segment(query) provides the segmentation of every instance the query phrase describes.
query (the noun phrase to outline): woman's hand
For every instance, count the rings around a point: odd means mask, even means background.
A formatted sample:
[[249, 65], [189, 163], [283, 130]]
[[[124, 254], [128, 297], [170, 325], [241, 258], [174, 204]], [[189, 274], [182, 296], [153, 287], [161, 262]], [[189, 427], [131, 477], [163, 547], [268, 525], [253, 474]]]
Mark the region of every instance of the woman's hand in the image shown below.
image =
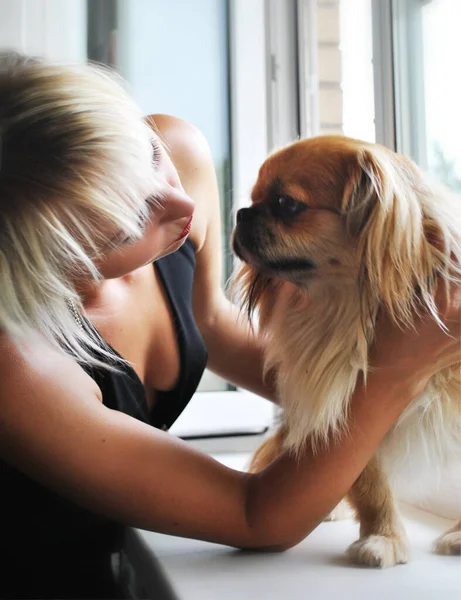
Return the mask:
[[425, 309], [420, 316], [415, 317], [414, 328], [401, 328], [394, 323], [387, 312], [383, 311], [378, 320], [376, 334], [376, 341], [370, 355], [371, 363], [378, 371], [384, 369], [394, 378], [400, 378], [412, 385], [414, 397], [422, 391], [431, 377], [440, 370], [461, 363], [461, 285], [451, 284], [447, 294], [445, 285], [441, 283], [438, 288], [435, 299], [440, 319], [446, 328], [444, 330], [436, 321], [432, 315]]

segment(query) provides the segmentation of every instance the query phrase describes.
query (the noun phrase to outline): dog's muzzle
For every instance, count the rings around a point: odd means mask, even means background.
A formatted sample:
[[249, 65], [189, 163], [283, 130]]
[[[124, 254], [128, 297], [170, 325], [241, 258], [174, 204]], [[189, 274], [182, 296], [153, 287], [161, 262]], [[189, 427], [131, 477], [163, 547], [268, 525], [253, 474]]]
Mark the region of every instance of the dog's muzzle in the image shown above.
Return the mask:
[[255, 220], [259, 215], [259, 210], [255, 207], [243, 208], [238, 211], [236, 215], [236, 226], [234, 230], [232, 242], [233, 252], [242, 260], [246, 262], [249, 260], [249, 255], [257, 254], [258, 240], [258, 235]]
[[236, 215], [236, 219], [237, 225], [249, 222], [252, 220], [255, 214], [255, 208], [241, 208], [243, 209], [238, 210]]

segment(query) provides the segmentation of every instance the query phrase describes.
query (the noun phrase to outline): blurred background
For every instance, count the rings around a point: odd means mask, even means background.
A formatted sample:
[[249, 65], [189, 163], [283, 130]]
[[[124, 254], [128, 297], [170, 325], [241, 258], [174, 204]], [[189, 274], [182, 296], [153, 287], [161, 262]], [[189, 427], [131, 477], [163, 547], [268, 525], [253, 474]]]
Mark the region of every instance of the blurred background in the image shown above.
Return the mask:
[[[461, 81], [457, 75], [461, 46], [461, 0], [0, 0], [0, 46], [60, 61], [98, 61], [110, 65], [126, 78], [134, 97], [145, 113], [170, 113], [191, 121], [203, 131], [211, 146], [219, 182], [224, 227], [222, 244], [226, 279], [232, 268], [229, 238], [236, 209], [248, 203], [250, 190], [260, 165], [271, 150], [301, 137], [337, 133], [378, 142], [412, 156], [420, 165], [446, 184], [461, 192]], [[267, 402], [232, 387], [208, 372], [190, 406], [172, 430], [211, 451], [254, 447], [273, 418], [273, 409]]]

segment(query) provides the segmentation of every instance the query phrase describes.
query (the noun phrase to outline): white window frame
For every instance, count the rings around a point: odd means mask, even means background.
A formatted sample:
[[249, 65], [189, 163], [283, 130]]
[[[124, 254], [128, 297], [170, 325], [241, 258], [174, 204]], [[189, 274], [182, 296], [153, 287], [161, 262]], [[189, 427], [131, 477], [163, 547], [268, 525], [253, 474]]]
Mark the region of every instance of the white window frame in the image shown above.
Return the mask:
[[424, 105], [423, 50], [421, 12], [422, 6], [432, 0], [372, 0], [372, 8], [374, 55], [375, 99], [376, 141], [385, 145], [394, 150], [411, 156], [423, 169], [427, 167], [426, 127]]
[[[232, 0], [229, 5], [230, 49], [231, 154], [233, 201], [233, 214], [249, 202], [250, 192], [260, 165], [268, 154], [268, 128], [265, 23], [265, 11], [264, 0]], [[196, 443], [202, 448], [211, 452], [241, 449], [248, 450], [248, 444], [257, 444], [252, 435], [264, 434], [272, 420], [273, 408], [269, 402], [242, 389], [224, 391], [196, 392], [189, 405], [171, 429], [171, 432], [192, 442], [201, 437]]]
[[[249, 204], [251, 189], [254, 184], [260, 166], [272, 150], [299, 137], [299, 80], [296, 27], [298, 12], [297, 0], [282, 2], [278, 0], [231, 0], [230, 5], [231, 75], [231, 137], [233, 212]], [[172, 427], [171, 432], [187, 439], [206, 451], [250, 451], [258, 445], [262, 436], [273, 423], [277, 408], [269, 402], [241, 388], [234, 391], [216, 392], [197, 392], [192, 399], [190, 410], [186, 410]]]
[[384, 145], [391, 149], [396, 151], [396, 120], [394, 82], [394, 78], [392, 26], [392, 0], [372, 0], [372, 23], [374, 87], [375, 109], [375, 122], [376, 142]]
[[318, 69], [318, 48], [317, 15], [318, 5], [316, 0], [297, 0], [298, 42], [298, 53], [299, 57], [298, 66], [300, 134], [302, 138], [320, 135], [319, 76]]
[[300, 73], [299, 58], [300, 54], [299, 45], [299, 0], [267, 0], [265, 4], [266, 12], [266, 54], [267, 94], [267, 147], [270, 152], [298, 139], [301, 133], [301, 104], [299, 78]]
[[[230, 52], [231, 155], [232, 169], [233, 215], [241, 208], [248, 205], [251, 190], [260, 166], [268, 155], [268, 82], [267, 78], [266, 33], [267, 14], [264, 0], [232, 0], [229, 4]], [[241, 388], [235, 390], [224, 391], [197, 392], [192, 399], [189, 408], [185, 410], [171, 429], [172, 433], [181, 437], [209, 452], [248, 451], [254, 448], [273, 421], [274, 409], [271, 403]]]
[[394, 54], [393, 58], [395, 87], [396, 145], [398, 150], [412, 157], [423, 170], [427, 168], [426, 122], [424, 98], [425, 93], [424, 88], [423, 40], [422, 19], [422, 8], [426, 0], [392, 0], [392, 7], [393, 33], [392, 38]]
[[233, 198], [235, 211], [249, 203], [250, 192], [261, 164], [268, 155], [268, 123], [266, 51], [266, 13], [264, 0], [232, 0], [229, 7], [231, 52], [231, 141]]

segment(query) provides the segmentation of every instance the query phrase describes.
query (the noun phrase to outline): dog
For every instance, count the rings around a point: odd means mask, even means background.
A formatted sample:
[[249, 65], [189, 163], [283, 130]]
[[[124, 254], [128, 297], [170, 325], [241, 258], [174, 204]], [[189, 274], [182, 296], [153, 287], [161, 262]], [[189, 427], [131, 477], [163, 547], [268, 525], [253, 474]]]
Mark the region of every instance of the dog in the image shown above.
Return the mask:
[[[461, 247], [461, 198], [433, 181], [408, 158], [379, 145], [340, 136], [324, 136], [297, 141], [271, 154], [261, 167], [251, 195], [252, 205], [238, 211], [232, 238], [232, 250], [242, 262], [233, 279], [232, 288], [237, 291], [237, 300], [252, 319], [257, 318], [261, 335], [266, 336], [265, 369], [275, 371], [279, 399], [283, 412], [278, 430], [255, 452], [250, 469], [258, 472], [286, 449], [299, 453], [308, 439], [314, 448], [347, 429], [347, 408], [359, 376], [366, 378], [377, 317], [384, 306], [393, 321], [403, 327], [411, 326], [415, 309], [422, 306], [438, 321], [434, 295], [437, 283], [460, 281]], [[409, 465], [416, 470], [442, 465], [461, 453], [461, 391], [460, 368], [443, 369], [432, 378], [422, 395], [416, 397], [386, 437], [347, 495], [360, 524], [360, 538], [349, 547], [348, 554], [355, 563], [386, 568], [409, 560], [409, 543], [390, 487], [393, 475]], [[446, 554], [461, 553], [461, 520], [434, 542], [436, 551]]]

